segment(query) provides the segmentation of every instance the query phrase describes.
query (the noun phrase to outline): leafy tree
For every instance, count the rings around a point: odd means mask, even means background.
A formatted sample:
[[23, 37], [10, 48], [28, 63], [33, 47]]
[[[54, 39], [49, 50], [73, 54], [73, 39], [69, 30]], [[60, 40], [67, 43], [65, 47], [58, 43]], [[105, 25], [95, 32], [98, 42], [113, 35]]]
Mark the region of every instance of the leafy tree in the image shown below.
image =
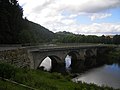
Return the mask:
[[110, 36], [107, 36], [105, 42], [107, 44], [113, 43], [112, 42], [112, 38], [111, 40]]
[[105, 36], [103, 34], [100, 38], [100, 42], [103, 43], [105, 43]]
[[0, 43], [14, 43], [18, 41], [18, 37], [17, 39], [18, 34], [21, 29], [22, 18], [23, 12], [22, 8], [20, 7], [16, 0], [1, 0], [0, 5], [0, 33], [1, 31], [0, 36]]
[[113, 38], [113, 43], [116, 44], [120, 44], [120, 35], [115, 35]]

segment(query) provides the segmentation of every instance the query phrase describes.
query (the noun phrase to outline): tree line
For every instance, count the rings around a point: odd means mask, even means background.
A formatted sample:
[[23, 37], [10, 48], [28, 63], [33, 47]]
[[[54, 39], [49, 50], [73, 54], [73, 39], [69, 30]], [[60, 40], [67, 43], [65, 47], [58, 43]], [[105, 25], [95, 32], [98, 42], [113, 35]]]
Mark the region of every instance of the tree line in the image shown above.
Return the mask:
[[89, 35], [83, 35], [75, 34], [68, 32], [64, 31], [62, 32], [58, 32], [56, 33], [58, 37], [57, 38], [56, 42], [67, 43], [95, 43], [110, 44], [120, 44], [120, 35], [115, 35], [111, 37], [112, 36], [108, 36], [102, 35], [103, 36]]

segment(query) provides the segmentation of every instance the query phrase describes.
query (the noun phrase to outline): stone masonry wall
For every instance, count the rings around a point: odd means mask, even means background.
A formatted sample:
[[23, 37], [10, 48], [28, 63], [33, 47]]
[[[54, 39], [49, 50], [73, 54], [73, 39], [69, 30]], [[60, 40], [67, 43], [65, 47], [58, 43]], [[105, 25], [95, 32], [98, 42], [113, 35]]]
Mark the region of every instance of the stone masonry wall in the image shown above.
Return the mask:
[[28, 56], [27, 50], [25, 49], [15, 49], [13, 50], [8, 50], [0, 51], [0, 62], [5, 62], [6, 63], [13, 64], [18, 67], [25, 68], [25, 67], [30, 68], [30, 60]]

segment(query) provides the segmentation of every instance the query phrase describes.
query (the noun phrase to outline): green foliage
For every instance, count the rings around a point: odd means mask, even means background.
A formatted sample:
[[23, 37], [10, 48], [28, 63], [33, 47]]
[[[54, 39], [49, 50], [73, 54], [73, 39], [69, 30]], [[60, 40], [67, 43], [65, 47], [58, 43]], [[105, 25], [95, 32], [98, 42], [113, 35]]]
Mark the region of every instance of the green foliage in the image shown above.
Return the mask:
[[10, 79], [8, 78], [11, 78], [15, 76], [15, 68], [12, 66], [8, 64], [1, 63], [0, 66], [0, 77], [6, 78]]
[[0, 79], [0, 90], [33, 90], [28, 88], [27, 88], [14, 84], [10, 82], [5, 81]]
[[23, 12], [22, 8], [20, 7], [16, 0], [11, 0], [11, 3], [10, 0], [1, 0], [0, 5], [0, 32], [1, 30], [0, 37], [0, 43], [17, 43], [18, 39], [18, 34], [21, 29], [22, 29], [21, 24]]
[[117, 63], [120, 65], [120, 51], [118, 50], [114, 50], [110, 52], [107, 54], [108, 61], [107, 59], [107, 62], [108, 64]]
[[33, 36], [33, 33], [27, 30], [23, 29], [19, 34], [19, 42], [24, 44], [25, 43], [36, 43], [37, 42]]
[[23, 10], [22, 8], [17, 1], [18, 0], [1, 0], [0, 5], [0, 44], [13, 44], [18, 43], [16, 44], [21, 43], [21, 44], [28, 43], [35, 43], [48, 42], [52, 41], [53, 37], [54, 37], [54, 33], [49, 31], [49, 30], [43, 27], [42, 26], [35, 23], [28, 21], [25, 17], [25, 19], [22, 18], [23, 14]]
[[52, 79], [64, 79], [64, 77], [60, 74], [62, 73], [59, 73], [53, 72], [51, 78]]
[[56, 35], [57, 33], [56, 38], [57, 38], [57, 42], [66, 43], [95, 43], [110, 44], [120, 44], [120, 35], [116, 35], [112, 37], [114, 38], [109, 37], [111, 36], [107, 36], [101, 35], [103, 36], [88, 35], [87, 36], [83, 35], [75, 34], [68, 32], [62, 31], [64, 32], [57, 32]]
[[23, 27], [24, 29], [20, 31], [19, 36], [19, 42], [22, 43], [40, 43], [47, 42], [51, 42], [54, 37], [54, 33], [43, 27], [42, 26], [27, 20], [26, 18], [24, 21], [23, 19]]
[[120, 35], [115, 35], [113, 38], [113, 43], [118, 44], [120, 44]]
[[[15, 71], [14, 77], [9, 77], [10, 79], [11, 80], [24, 84], [28, 86], [30, 86], [39, 90], [113, 90], [112, 88], [106, 87], [100, 87], [93, 84], [88, 84], [80, 82], [79, 83], [75, 83], [70, 80], [70, 79], [68, 80], [69, 77], [66, 76], [65, 77], [63, 76], [59, 73], [50, 73], [37, 70], [33, 70], [25, 69], [18, 68], [8, 65], [7, 67], [7, 64], [0, 64], [0, 67], [8, 68], [8, 67], [12, 68], [10, 67], [15, 68], [9, 71]], [[24, 89], [24, 87], [17, 85], [16, 86], [13, 84], [9, 82], [1, 81], [0, 79], [0, 89], [5, 90], [28, 90], [26, 89], [28, 88]], [[7, 75], [8, 70], [5, 70], [5, 71]], [[0, 72], [1, 74], [1, 70]], [[65, 78], [67, 77], [67, 79]]]

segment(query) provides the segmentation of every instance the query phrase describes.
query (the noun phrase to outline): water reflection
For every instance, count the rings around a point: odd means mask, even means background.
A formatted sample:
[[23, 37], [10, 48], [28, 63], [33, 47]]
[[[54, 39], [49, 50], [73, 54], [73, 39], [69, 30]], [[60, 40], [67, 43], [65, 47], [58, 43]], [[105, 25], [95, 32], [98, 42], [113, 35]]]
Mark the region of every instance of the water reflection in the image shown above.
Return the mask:
[[77, 81], [75, 80], [84, 82], [89, 83], [94, 83], [100, 86], [102, 85], [106, 85], [110, 87], [116, 88], [120, 88], [120, 67], [116, 64], [112, 64], [114, 65], [105, 65], [101, 67], [97, 68], [91, 70], [86, 72], [73, 80]]

